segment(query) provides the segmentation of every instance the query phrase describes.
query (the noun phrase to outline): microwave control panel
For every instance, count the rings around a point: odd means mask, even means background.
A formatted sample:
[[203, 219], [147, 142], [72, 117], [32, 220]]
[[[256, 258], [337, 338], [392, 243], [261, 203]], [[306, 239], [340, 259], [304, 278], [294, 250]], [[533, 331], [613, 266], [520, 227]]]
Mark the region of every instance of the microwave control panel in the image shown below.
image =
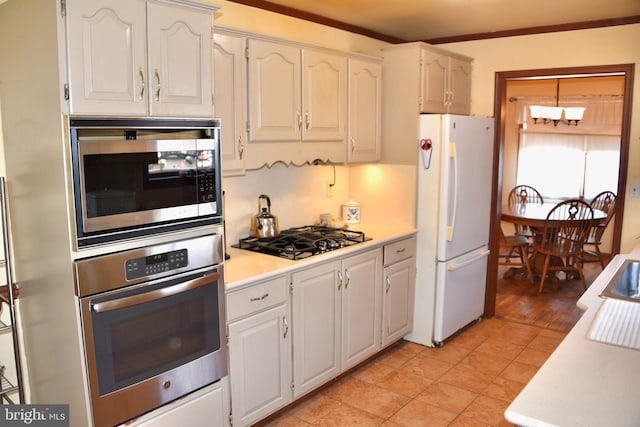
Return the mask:
[[188, 253], [187, 249], [173, 251], [126, 260], [125, 265], [126, 280], [131, 280], [166, 272], [182, 268], [188, 266]]
[[201, 174], [198, 184], [198, 199], [199, 203], [208, 203], [215, 202], [216, 195], [215, 180], [215, 175], [209, 171], [205, 171], [207, 172]]

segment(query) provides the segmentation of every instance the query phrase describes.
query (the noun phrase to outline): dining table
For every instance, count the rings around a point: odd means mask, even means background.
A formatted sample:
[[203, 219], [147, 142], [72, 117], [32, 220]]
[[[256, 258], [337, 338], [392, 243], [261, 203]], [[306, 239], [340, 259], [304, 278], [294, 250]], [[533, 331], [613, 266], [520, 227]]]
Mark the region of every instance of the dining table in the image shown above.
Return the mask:
[[[501, 219], [503, 221], [521, 225], [534, 229], [542, 229], [549, 213], [557, 204], [557, 202], [546, 202], [541, 204], [531, 203], [506, 204], [502, 206]], [[594, 225], [605, 221], [607, 217], [606, 212], [597, 209], [593, 209], [594, 216], [593, 221]]]
[[[558, 202], [545, 202], [541, 204], [530, 203], [503, 204], [501, 214], [501, 220], [507, 222], [527, 227], [533, 232], [534, 238], [539, 238], [544, 227], [549, 213], [556, 206]], [[530, 257], [529, 261], [532, 271], [537, 274], [541, 273], [544, 260], [544, 256], [538, 256], [534, 253]], [[593, 225], [606, 222], [607, 217], [607, 213], [597, 209], [593, 209]], [[511, 278], [520, 273], [522, 269], [511, 269], [505, 273], [505, 278]], [[560, 259], [550, 261], [554, 264], [563, 263]], [[563, 218], [557, 219], [562, 220]]]

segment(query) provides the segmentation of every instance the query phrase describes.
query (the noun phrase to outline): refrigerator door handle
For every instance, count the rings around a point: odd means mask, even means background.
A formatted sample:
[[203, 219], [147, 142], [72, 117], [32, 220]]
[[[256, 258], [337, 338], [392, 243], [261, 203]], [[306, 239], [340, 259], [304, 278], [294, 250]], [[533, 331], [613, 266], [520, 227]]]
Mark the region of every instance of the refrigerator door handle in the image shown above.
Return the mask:
[[447, 270], [450, 271], [454, 271], [465, 267], [476, 262], [485, 257], [487, 257], [490, 252], [491, 251], [487, 249], [483, 249], [477, 256], [473, 258], [458, 264], [457, 264], [453, 262], [447, 264]]
[[448, 227], [447, 228], [447, 241], [452, 241], [455, 224], [458, 196], [458, 175], [457, 160], [455, 142], [450, 142], [449, 147], [449, 157], [451, 158], [453, 173], [453, 205]]

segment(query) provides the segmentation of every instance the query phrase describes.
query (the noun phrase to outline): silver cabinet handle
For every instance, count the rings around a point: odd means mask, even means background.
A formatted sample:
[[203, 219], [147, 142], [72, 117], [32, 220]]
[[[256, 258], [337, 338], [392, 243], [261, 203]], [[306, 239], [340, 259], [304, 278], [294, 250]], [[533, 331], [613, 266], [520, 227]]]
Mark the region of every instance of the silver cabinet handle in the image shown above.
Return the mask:
[[404, 248], [396, 250], [397, 255], [398, 254], [401, 254], [405, 252], [406, 248]]
[[269, 293], [265, 293], [265, 294], [259, 297], [254, 297], [250, 298], [250, 301], [253, 302], [257, 301], [261, 301], [269, 297]]
[[289, 327], [288, 322], [285, 316], [284, 315], [282, 319], [283, 321], [284, 331], [283, 335], [283, 339], [287, 339], [286, 338], [288, 334]]
[[353, 154], [356, 150], [356, 143], [354, 138], [352, 136], [351, 141], [351, 151]]
[[311, 123], [310, 115], [307, 111], [305, 114], [305, 122], [306, 130], [309, 130]]
[[143, 101], [145, 89], [145, 81], [143, 69], [140, 66], [139, 73], [140, 79], [141, 81], [139, 99]]
[[242, 160], [244, 151], [244, 145], [242, 142], [242, 136], [239, 136], [238, 139], [238, 145], [239, 159]]
[[159, 72], [157, 68], [155, 70], [155, 76], [157, 83], [157, 88], [155, 98], [156, 101], [160, 101], [161, 83]]
[[98, 313], [150, 302], [163, 298], [175, 295], [181, 292], [193, 289], [218, 281], [220, 277], [219, 273], [215, 273], [210, 275], [201, 277], [182, 283], [148, 292], [103, 302], [92, 304], [92, 310]]
[[347, 270], [345, 270], [346, 281], [345, 284], [345, 289], [347, 288], [350, 282], [350, 276]]
[[302, 116], [300, 111], [296, 111], [298, 123], [298, 127], [301, 131], [302, 127]]
[[390, 289], [390, 285], [391, 285], [389, 277], [386, 277], [386, 282], [387, 286], [386, 287], [385, 292], [387, 295]]
[[342, 271], [338, 271], [339, 284], [338, 285], [338, 290], [341, 290], [343, 279], [342, 275]]

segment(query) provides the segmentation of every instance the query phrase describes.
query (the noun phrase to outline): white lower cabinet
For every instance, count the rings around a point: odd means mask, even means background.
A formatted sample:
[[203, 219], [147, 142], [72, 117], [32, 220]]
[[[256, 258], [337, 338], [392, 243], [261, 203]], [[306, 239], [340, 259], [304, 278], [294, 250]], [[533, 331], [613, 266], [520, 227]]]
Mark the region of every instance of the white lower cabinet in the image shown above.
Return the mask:
[[384, 278], [382, 347], [386, 346], [398, 340], [411, 331], [413, 323], [415, 282], [416, 274], [416, 263], [415, 259], [416, 245], [416, 239], [413, 237], [385, 245], [384, 250]]
[[229, 390], [228, 377], [224, 377], [216, 383], [206, 387], [168, 404], [137, 419], [121, 425], [120, 427], [170, 427], [178, 426], [203, 427], [219, 426], [224, 427], [230, 426], [229, 417]]
[[314, 389], [340, 373], [340, 341], [341, 319], [340, 313], [341, 303], [340, 295], [341, 286], [339, 276], [341, 265], [341, 261], [334, 261], [292, 274], [293, 291], [292, 300], [292, 312], [294, 324], [293, 339], [294, 346], [293, 355], [294, 371], [293, 375], [294, 391], [294, 399]]
[[231, 393], [233, 426], [250, 425], [289, 403], [291, 399], [290, 379], [291, 365], [291, 334], [288, 297], [289, 281], [287, 276], [280, 277], [231, 293], [227, 295], [230, 374], [232, 385]]
[[384, 347], [402, 338], [412, 327], [415, 274], [415, 237], [411, 237], [351, 255], [316, 264], [267, 280], [257, 282], [241, 289], [226, 292], [231, 390], [231, 413], [234, 426], [250, 426], [376, 354]]
[[292, 275], [293, 330], [294, 399], [300, 397], [377, 352], [380, 348], [381, 279], [382, 269], [382, 248], [372, 250], [297, 272]]

